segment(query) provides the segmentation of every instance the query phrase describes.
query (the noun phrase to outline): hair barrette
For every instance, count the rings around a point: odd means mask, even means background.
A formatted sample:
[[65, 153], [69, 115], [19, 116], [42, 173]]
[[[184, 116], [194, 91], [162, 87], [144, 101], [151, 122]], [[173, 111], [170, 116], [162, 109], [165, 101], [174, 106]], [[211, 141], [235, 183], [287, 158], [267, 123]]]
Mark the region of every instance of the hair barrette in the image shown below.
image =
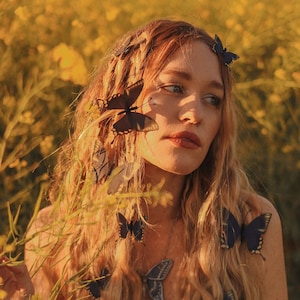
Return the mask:
[[232, 52], [227, 51], [227, 49], [223, 47], [223, 45], [220, 38], [216, 35], [215, 36], [215, 41], [212, 47], [212, 50], [216, 53], [222, 55], [224, 59], [225, 65], [228, 66], [234, 61], [238, 59], [239, 57], [238, 55]]
[[123, 60], [126, 55], [131, 51], [134, 45], [131, 45], [132, 39], [132, 38], [130, 35], [116, 51], [114, 54], [117, 57], [121, 57], [121, 60]]
[[125, 60], [123, 59], [131, 52], [139, 48], [141, 44], [146, 42], [146, 39], [143, 34], [139, 33], [140, 34], [137, 34], [135, 38], [131, 36], [128, 36], [121, 45], [115, 52], [114, 54], [116, 57], [120, 57], [121, 60]]

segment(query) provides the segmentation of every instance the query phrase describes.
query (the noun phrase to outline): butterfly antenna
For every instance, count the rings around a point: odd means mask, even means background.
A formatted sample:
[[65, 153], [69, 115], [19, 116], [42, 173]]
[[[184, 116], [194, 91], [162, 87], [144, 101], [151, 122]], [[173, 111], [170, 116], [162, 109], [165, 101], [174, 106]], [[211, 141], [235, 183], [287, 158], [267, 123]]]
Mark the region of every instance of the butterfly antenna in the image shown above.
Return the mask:
[[111, 142], [111, 146], [114, 142], [116, 137], [116, 135], [115, 135]]
[[266, 261], [266, 259], [264, 255], [260, 252], [258, 254], [261, 256], [264, 261]]
[[145, 106], [143, 105], [149, 104], [152, 99], [152, 97], [147, 101], [143, 103], [143, 104], [136, 108], [138, 108]]

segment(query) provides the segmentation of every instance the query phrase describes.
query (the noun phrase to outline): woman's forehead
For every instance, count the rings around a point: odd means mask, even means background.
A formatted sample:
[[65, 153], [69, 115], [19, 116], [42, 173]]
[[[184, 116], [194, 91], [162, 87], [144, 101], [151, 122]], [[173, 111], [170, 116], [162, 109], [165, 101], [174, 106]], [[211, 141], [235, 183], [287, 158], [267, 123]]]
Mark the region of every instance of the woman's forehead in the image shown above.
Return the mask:
[[162, 74], [172, 74], [180, 76], [187, 80], [194, 76], [201, 76], [213, 81], [217, 82], [219, 81], [221, 86], [223, 81], [222, 81], [220, 64], [217, 56], [208, 45], [203, 42], [199, 41], [194, 41], [184, 45], [178, 49], [169, 57], [166, 63], [158, 76]]

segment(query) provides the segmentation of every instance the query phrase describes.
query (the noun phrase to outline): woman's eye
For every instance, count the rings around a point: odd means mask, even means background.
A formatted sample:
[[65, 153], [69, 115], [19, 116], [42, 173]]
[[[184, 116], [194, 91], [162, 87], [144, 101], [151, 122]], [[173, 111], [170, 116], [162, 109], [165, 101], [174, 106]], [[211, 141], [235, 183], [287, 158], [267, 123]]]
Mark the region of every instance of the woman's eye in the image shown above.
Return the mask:
[[162, 87], [165, 90], [169, 92], [174, 93], [183, 94], [183, 87], [180, 85], [172, 84], [174, 85], [166, 85]]
[[208, 102], [210, 104], [216, 107], [218, 107], [219, 106], [221, 102], [221, 98], [217, 96], [213, 95], [208, 95], [204, 97], [204, 100]]

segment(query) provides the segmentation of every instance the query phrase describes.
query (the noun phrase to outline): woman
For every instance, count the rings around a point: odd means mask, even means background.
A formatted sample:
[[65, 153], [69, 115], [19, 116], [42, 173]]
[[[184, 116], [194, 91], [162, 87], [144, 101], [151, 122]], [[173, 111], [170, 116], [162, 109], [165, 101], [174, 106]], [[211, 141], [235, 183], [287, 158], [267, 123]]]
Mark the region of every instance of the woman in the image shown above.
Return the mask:
[[214, 40], [204, 31], [182, 21], [157, 20], [124, 37], [107, 58], [84, 93], [75, 113], [75, 129], [70, 140], [63, 146], [50, 193], [52, 205], [40, 212], [39, 217], [31, 229], [32, 238], [26, 248], [26, 262], [31, 274], [36, 293], [44, 299], [95, 298], [112, 299], [287, 299], [287, 293], [280, 221], [278, 214], [270, 202], [253, 192], [237, 158], [235, 147], [236, 130], [235, 105], [232, 95], [232, 79], [228, 65], [239, 56], [225, 50], [217, 35]]

